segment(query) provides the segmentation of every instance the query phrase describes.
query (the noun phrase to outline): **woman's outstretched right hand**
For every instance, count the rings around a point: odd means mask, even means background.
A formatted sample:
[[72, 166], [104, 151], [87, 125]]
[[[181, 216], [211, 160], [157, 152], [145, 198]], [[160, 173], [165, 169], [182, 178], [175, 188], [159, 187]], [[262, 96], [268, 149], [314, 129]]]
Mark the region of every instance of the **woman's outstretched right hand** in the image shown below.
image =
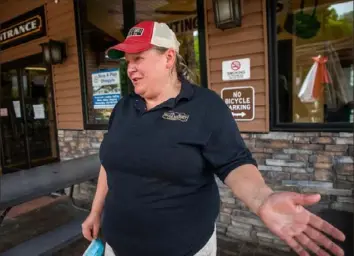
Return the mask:
[[97, 213], [91, 212], [86, 219], [82, 224], [82, 233], [85, 238], [90, 241], [97, 238], [100, 229], [101, 223], [101, 215]]

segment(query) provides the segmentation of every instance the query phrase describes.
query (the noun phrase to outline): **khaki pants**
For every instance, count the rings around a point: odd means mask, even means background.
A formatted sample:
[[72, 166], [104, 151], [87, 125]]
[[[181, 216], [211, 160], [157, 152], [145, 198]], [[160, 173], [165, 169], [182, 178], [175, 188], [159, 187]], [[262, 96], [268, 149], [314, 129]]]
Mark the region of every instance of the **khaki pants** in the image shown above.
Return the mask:
[[[217, 242], [216, 235], [216, 231], [215, 229], [210, 239], [209, 240], [200, 251], [195, 254], [195, 256], [216, 256], [217, 254]], [[116, 256], [111, 248], [108, 243], [106, 243], [105, 252], [104, 256]]]

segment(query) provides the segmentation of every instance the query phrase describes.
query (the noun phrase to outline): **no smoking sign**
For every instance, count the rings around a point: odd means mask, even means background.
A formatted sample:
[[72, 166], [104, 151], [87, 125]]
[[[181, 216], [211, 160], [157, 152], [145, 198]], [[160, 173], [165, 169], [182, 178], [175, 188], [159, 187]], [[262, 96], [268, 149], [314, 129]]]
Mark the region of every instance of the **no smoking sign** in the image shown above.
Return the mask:
[[238, 61], [233, 61], [231, 64], [231, 69], [235, 71], [239, 70], [241, 67], [241, 63]]
[[246, 58], [244, 59], [240, 59], [227, 61], [223, 61], [222, 64], [222, 80], [224, 81], [237, 80], [245, 80], [250, 79], [250, 58]]

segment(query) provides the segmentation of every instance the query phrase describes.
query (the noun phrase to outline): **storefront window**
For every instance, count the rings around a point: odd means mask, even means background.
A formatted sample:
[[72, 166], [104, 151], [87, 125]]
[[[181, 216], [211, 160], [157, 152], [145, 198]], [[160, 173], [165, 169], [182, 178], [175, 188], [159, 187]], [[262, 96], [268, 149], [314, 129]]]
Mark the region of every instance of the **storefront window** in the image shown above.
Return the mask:
[[277, 80], [278, 88], [274, 91], [276, 95], [276, 123], [317, 124], [325, 124], [329, 126], [335, 124], [348, 124], [353, 123], [354, 111], [354, 103], [353, 99], [354, 89], [353, 38], [354, 5], [353, 1], [337, 1], [333, 0], [325, 1], [278, 1], [276, 17], [277, 59]]
[[199, 85], [200, 83], [200, 60], [199, 51], [198, 28], [197, 0], [177, 1], [156, 1], [136, 0], [136, 18], [138, 22], [145, 20], [153, 20], [167, 23], [176, 34], [178, 41], [181, 43], [180, 48], [180, 53], [189, 69], [193, 72], [195, 83]]
[[125, 95], [129, 93], [129, 88], [126, 73], [126, 69], [124, 61], [114, 60], [109, 60], [105, 55], [106, 49], [124, 40], [123, 23], [123, 9], [121, 0], [88, 0], [86, 1], [77, 1], [81, 4], [76, 7], [80, 17], [80, 29], [82, 53], [84, 61], [83, 75], [86, 84], [84, 89], [86, 125], [96, 129], [104, 128], [107, 124], [112, 110], [116, 103]]
[[180, 53], [186, 64], [193, 73], [194, 83], [207, 86], [205, 77], [201, 76], [201, 70], [205, 71], [205, 57], [200, 55], [200, 42], [199, 38], [203, 38], [204, 31], [200, 31], [203, 8], [202, 0], [175, 1], [111, 0], [78, 0], [76, 4], [76, 11], [79, 23], [79, 46], [81, 50], [82, 72], [81, 76], [85, 83], [84, 88], [85, 120], [85, 129], [106, 129], [112, 109], [119, 100], [133, 90], [126, 72], [126, 64], [124, 60], [109, 60], [104, 52], [111, 46], [123, 41], [127, 32], [132, 25], [145, 20], [153, 20], [167, 23], [176, 34], [181, 44]]

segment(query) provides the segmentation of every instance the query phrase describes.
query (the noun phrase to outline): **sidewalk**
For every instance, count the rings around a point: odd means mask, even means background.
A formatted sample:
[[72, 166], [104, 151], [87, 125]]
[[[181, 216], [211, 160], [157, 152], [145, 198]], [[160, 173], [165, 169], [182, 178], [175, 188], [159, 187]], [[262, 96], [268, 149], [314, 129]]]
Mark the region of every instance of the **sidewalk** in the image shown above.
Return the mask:
[[47, 232], [55, 228], [68, 222], [78, 215], [79, 211], [74, 208], [70, 205], [70, 202], [66, 196], [57, 198], [52, 198], [48, 196], [21, 205], [13, 208], [10, 211], [3, 222], [0, 228], [0, 254], [5, 251], [31, 238]]
[[[293, 253], [291, 253], [280, 251], [274, 250], [267, 248], [243, 242], [237, 242], [239, 243], [227, 241], [219, 238], [218, 241], [218, 252], [217, 256], [297, 256]], [[83, 240], [78, 241], [55, 254], [52, 256], [68, 256], [66, 255], [75, 256], [82, 256], [82, 254], [85, 250], [89, 244], [86, 240], [82, 239]]]
[[[55, 199], [46, 198], [44, 199], [40, 199], [12, 209], [0, 228], [0, 253], [32, 237], [46, 232], [73, 219], [78, 214], [78, 210], [72, 207], [68, 198], [66, 196]], [[218, 241], [218, 256], [291, 256], [296, 254], [281, 251], [273, 250], [256, 244], [239, 241], [238, 243], [219, 236]], [[88, 240], [81, 239], [52, 255], [54, 256], [62, 256], [66, 255], [75, 256], [81, 256], [89, 244]], [[39, 208], [32, 209], [35, 205], [37, 208], [39, 204]], [[30, 210], [29, 212], [25, 212], [25, 209]]]

